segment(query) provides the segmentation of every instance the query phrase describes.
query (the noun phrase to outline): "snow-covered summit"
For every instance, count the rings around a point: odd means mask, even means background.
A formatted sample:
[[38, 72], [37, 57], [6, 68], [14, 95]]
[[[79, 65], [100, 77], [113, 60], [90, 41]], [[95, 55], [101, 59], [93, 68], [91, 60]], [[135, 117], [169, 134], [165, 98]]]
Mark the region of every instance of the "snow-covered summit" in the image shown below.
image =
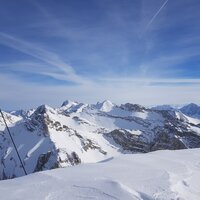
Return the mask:
[[73, 105], [77, 105], [79, 103], [74, 101], [69, 100], [65, 100], [62, 104], [61, 107], [65, 107], [63, 106], [67, 107], [71, 107]]
[[102, 102], [98, 102], [95, 107], [99, 110], [105, 112], [110, 112], [115, 105], [109, 100], [105, 100]]
[[83, 109], [88, 106], [88, 104], [80, 103], [79, 103], [75, 101], [65, 100], [67, 101], [64, 101], [61, 107], [57, 109], [59, 111], [57, 112], [62, 112], [68, 114], [76, 112], [82, 112], [82, 108]]

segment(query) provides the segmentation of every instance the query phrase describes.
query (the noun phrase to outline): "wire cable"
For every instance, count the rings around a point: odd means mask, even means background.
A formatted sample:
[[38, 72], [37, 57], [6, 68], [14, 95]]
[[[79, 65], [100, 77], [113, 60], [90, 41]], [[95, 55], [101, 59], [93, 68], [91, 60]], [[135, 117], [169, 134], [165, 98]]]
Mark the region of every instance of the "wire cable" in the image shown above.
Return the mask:
[[27, 175], [27, 173], [24, 165], [18, 151], [12, 136], [7, 124], [2, 111], [0, 108], [0, 112], [4, 122], [7, 130], [9, 134], [11, 140], [15, 149], [20, 162], [23, 169], [25, 175]]

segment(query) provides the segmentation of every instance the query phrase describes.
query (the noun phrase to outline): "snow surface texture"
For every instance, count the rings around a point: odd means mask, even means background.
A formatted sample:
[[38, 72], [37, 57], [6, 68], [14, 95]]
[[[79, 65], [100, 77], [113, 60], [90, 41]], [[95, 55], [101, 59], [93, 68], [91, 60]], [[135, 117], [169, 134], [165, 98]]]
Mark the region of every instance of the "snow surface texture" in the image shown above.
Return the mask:
[[[146, 153], [151, 151], [168, 149], [172, 150], [177, 149], [195, 148], [200, 147], [200, 120], [184, 115], [181, 111], [173, 109], [153, 109], [146, 108], [140, 105], [127, 103], [119, 106], [109, 101], [90, 105], [71, 101], [65, 101], [60, 108], [52, 108], [46, 105], [43, 105], [34, 110], [24, 111], [14, 111], [10, 113], [3, 112], [6, 119], [22, 160], [28, 173], [69, 166], [85, 163], [95, 163], [120, 154], [141, 153]], [[25, 175], [24, 174], [4, 124], [0, 116], [0, 179], [7, 179]]]
[[188, 150], [166, 151], [160, 151], [144, 154], [135, 154], [121, 155], [98, 163], [90, 164], [85, 164], [72, 167], [68, 167], [63, 169], [58, 169], [32, 174], [25, 177], [10, 180], [0, 181], [0, 189], [1, 199], [6, 200], [22, 200], [20, 199], [36, 200], [40, 199], [47, 200], [80, 200], [84, 199], [107, 200], [191, 200], [199, 200], [200, 194], [200, 149], [186, 149]]

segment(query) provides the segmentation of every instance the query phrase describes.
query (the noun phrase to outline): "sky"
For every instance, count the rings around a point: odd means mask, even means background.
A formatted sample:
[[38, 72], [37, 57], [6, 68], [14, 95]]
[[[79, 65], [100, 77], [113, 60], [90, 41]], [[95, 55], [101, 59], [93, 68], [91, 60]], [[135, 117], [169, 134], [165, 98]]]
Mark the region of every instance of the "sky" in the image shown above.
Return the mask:
[[0, 0], [0, 105], [2, 109], [26, 109], [45, 104], [52, 106], [60, 106], [64, 100], [68, 99], [80, 102], [91, 103], [108, 99], [118, 104], [128, 102], [146, 105], [167, 104], [184, 104], [192, 102], [199, 104], [200, 96], [200, 18], [200, 0], [195, 0]]

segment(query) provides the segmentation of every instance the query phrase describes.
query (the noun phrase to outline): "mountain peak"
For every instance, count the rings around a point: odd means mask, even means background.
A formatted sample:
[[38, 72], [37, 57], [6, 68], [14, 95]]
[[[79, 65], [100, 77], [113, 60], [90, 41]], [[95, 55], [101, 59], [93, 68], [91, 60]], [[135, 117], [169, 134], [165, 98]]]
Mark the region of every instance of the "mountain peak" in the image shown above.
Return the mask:
[[111, 111], [114, 106], [114, 104], [109, 100], [104, 100], [104, 101], [100, 103], [99, 101], [96, 105], [98, 109], [104, 112], [108, 112]]
[[63, 105], [61, 107], [65, 106], [69, 106], [79, 104], [77, 102], [69, 100], [65, 100], [62, 104]]
[[192, 109], [200, 109], [200, 105], [199, 107], [198, 105], [194, 103], [191, 103], [181, 108], [181, 110]]
[[52, 111], [54, 109], [49, 106], [45, 104], [44, 104], [40, 106], [35, 110], [34, 114], [35, 113], [39, 114], [43, 114], [49, 111]]
[[181, 108], [180, 111], [186, 115], [191, 116], [196, 118], [200, 118], [200, 106], [196, 105], [198, 104], [191, 103]]
[[185, 106], [186, 107], [200, 107], [198, 105], [194, 103], [191, 103]]

